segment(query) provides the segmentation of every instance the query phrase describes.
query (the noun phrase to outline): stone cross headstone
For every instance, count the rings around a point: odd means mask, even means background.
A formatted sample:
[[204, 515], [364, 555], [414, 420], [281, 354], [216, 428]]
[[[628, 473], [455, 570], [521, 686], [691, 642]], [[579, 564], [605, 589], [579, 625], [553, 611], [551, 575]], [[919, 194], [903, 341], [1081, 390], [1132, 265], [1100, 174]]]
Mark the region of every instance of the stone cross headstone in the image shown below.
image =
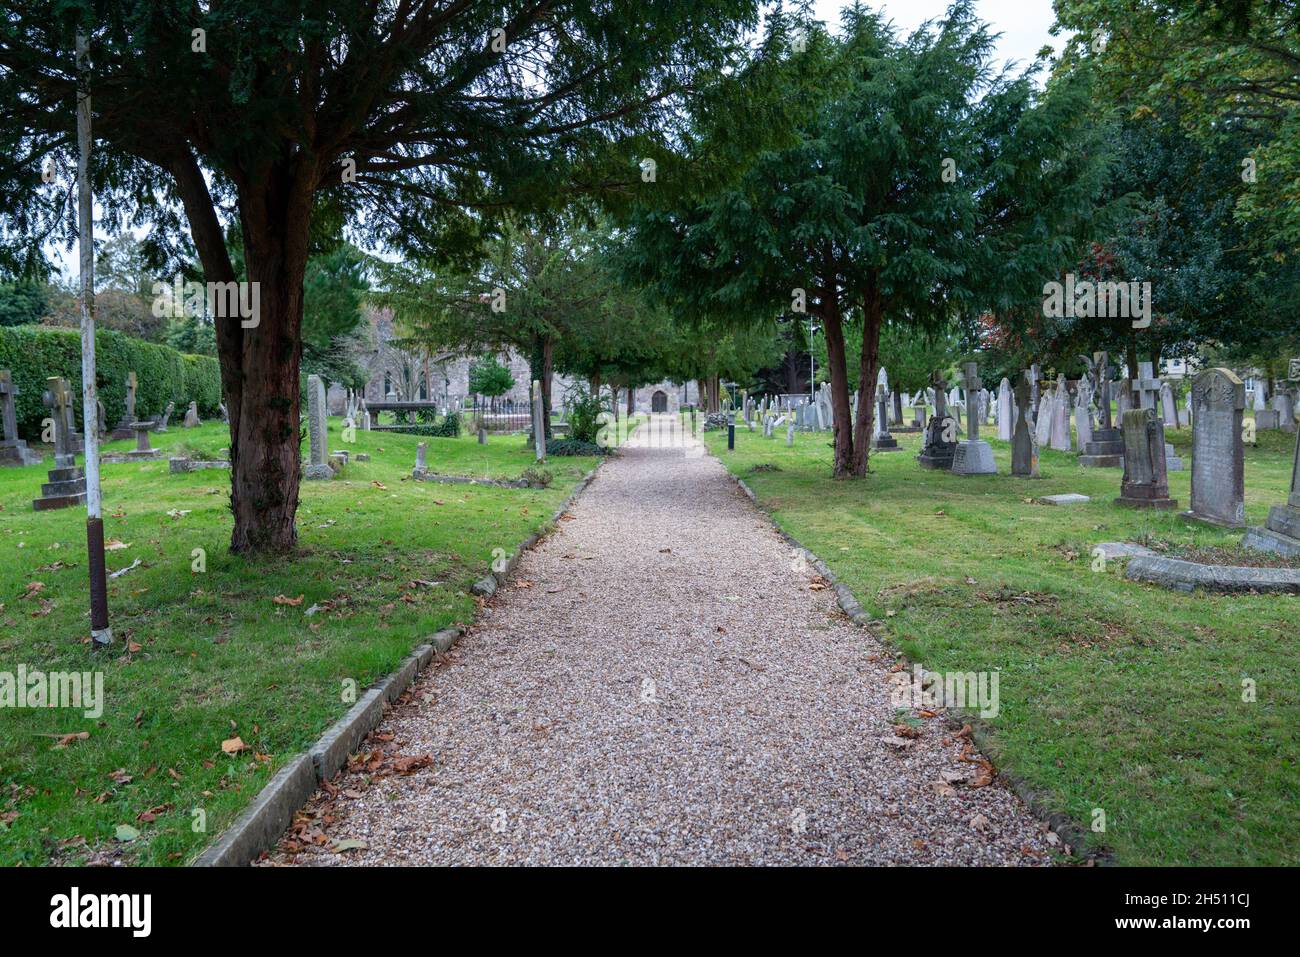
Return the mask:
[[958, 443], [953, 457], [952, 472], [959, 475], [977, 475], [996, 474], [997, 470], [991, 447], [988, 442], [979, 438], [979, 392], [982, 387], [976, 362], [967, 362], [964, 367], [964, 383], [967, 405], [967, 438]]
[[61, 377], [49, 377], [47, 381], [47, 389], [43, 396], [43, 404], [53, 413], [50, 417], [54, 423], [54, 446], [56, 467], [69, 467], [75, 464], [75, 453], [80, 450], [69, 421], [72, 397], [67, 380]]
[[888, 406], [886, 386], [882, 384], [877, 386], [877, 402], [875, 432], [871, 445], [878, 450], [891, 450], [899, 448], [897, 441], [890, 433], [888, 427]]
[[1026, 372], [1018, 379], [1015, 391], [1016, 404], [1016, 417], [1011, 439], [1012, 447], [1012, 475], [1023, 477], [1037, 477], [1039, 473], [1038, 445], [1035, 441], [1029, 418], [1032, 402], [1032, 390], [1029, 379], [1032, 373]]
[[1195, 410], [1192, 437], [1191, 509], [1187, 516], [1229, 528], [1244, 528], [1244, 458], [1242, 423], [1245, 400], [1245, 385], [1232, 371], [1225, 368], [1211, 368], [1200, 373], [1193, 379], [1191, 394]]
[[42, 456], [29, 449], [26, 442], [20, 438], [18, 433], [15, 400], [19, 393], [17, 386], [13, 383], [10, 370], [0, 370], [0, 450], [0, 465], [21, 465], [38, 464], [42, 461]]
[[1163, 424], [1156, 410], [1152, 406], [1126, 412], [1122, 421], [1124, 448], [1124, 471], [1120, 496], [1115, 500], [1117, 504], [1146, 508], [1174, 508], [1178, 503], [1169, 497]]
[[922, 450], [917, 457], [918, 464], [925, 468], [940, 470], [950, 470], [952, 466], [958, 442], [958, 425], [955, 419], [948, 415], [943, 375], [938, 371], [934, 371], [932, 378], [931, 392], [935, 404], [936, 412], [927, 425]]
[[328, 440], [326, 410], [326, 395], [323, 381], [318, 375], [309, 375], [308, 380], [308, 413], [309, 463], [304, 472], [304, 478], [308, 480], [323, 480], [332, 479], [335, 473], [328, 463]]
[[1155, 376], [1152, 362], [1139, 362], [1138, 378], [1132, 381], [1132, 390], [1138, 396], [1137, 408], [1148, 409], [1157, 409], [1158, 399], [1162, 385], [1161, 381]]

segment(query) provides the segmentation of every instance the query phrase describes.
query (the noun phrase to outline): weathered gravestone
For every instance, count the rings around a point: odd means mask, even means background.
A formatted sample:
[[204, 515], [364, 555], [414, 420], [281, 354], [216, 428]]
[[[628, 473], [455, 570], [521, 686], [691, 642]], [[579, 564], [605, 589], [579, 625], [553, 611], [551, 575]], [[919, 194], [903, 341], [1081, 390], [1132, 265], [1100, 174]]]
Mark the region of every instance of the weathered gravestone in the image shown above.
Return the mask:
[[1297, 428], [1295, 418], [1294, 398], [1289, 388], [1285, 386], [1280, 386], [1272, 399], [1274, 411], [1278, 414], [1278, 428], [1287, 432], [1295, 432]]
[[1080, 381], [1078, 388], [1078, 399], [1075, 406], [1074, 414], [1077, 443], [1080, 453], [1093, 440], [1093, 418], [1091, 405], [1092, 397], [1090, 383], [1085, 379]]
[[1254, 392], [1253, 405], [1255, 422], [1257, 431], [1278, 429], [1280, 425], [1280, 415], [1268, 406], [1267, 393], [1267, 388], [1264, 380], [1258, 379]]
[[1178, 428], [1180, 425], [1177, 407], [1171, 384], [1167, 379], [1160, 383], [1160, 404], [1163, 423], [1166, 427]]
[[168, 431], [169, 420], [175, 409], [175, 402], [169, 401], [160, 420], [155, 427], [155, 431], [160, 433]]
[[21, 466], [41, 463], [43, 459], [41, 455], [29, 449], [26, 442], [18, 437], [16, 406], [15, 401], [20, 392], [13, 382], [10, 370], [0, 370], [0, 429], [0, 465], [8, 465]]
[[1122, 426], [1124, 445], [1124, 471], [1120, 497], [1115, 500], [1117, 504], [1146, 508], [1174, 508], [1178, 503], [1169, 497], [1163, 424], [1155, 408], [1150, 407], [1128, 411], [1123, 417]]
[[324, 383], [318, 375], [310, 375], [308, 379], [308, 411], [309, 463], [302, 476], [308, 480], [322, 480], [333, 479], [335, 472], [328, 462], [328, 439], [326, 413], [326, 397]]
[[1230, 528], [1244, 528], [1244, 462], [1242, 422], [1245, 399], [1244, 383], [1231, 371], [1224, 368], [1212, 368], [1199, 373], [1193, 381], [1191, 392], [1194, 410], [1192, 438], [1191, 510], [1184, 516]]
[[958, 443], [953, 459], [952, 470], [955, 475], [975, 475], [996, 474], [997, 470], [991, 447], [988, 442], [979, 438], [979, 425], [980, 417], [978, 408], [979, 394], [982, 384], [977, 374], [977, 364], [969, 361], [965, 366], [964, 382], [967, 401], [967, 438]]
[[191, 401], [187, 409], [183, 423], [183, 427], [188, 428], [192, 428], [199, 427], [202, 423], [197, 410], [197, 402]]
[[1039, 460], [1038, 451], [1029, 420], [1032, 398], [1032, 390], [1029, 380], [1030, 373], [1025, 373], [1018, 380], [1015, 392], [1016, 402], [1016, 419], [1011, 439], [1012, 447], [1011, 475], [1023, 477], [1039, 477]]
[[1091, 362], [1083, 357], [1093, 379], [1099, 417], [1097, 427], [1092, 432], [1090, 441], [1085, 445], [1081, 437], [1079, 464], [1086, 467], [1118, 467], [1123, 465], [1123, 440], [1121, 431], [1112, 425], [1110, 404], [1111, 398], [1111, 383], [1107, 352], [1094, 352]]
[[427, 442], [421, 442], [417, 444], [416, 459], [412, 474], [414, 478], [421, 479], [427, 475]]
[[957, 421], [948, 415], [942, 377], [937, 371], [933, 376], [934, 386], [933, 391], [936, 411], [926, 428], [924, 444], [921, 452], [917, 457], [918, 464], [925, 468], [945, 470], [951, 469], [957, 447], [958, 431]]
[[[1158, 399], [1163, 383], [1154, 375], [1153, 362], [1139, 362], [1139, 379], [1132, 381], [1132, 388], [1138, 399], [1138, 407], [1158, 411]], [[1180, 471], [1184, 468], [1182, 461], [1176, 454], [1171, 444], [1166, 443], [1165, 452], [1166, 471]]]
[[1293, 459], [1293, 467], [1287, 503], [1271, 508], [1265, 525], [1249, 528], [1242, 542], [1244, 546], [1274, 553], [1287, 557], [1300, 557], [1300, 437], [1298, 437]]
[[75, 465], [75, 452], [79, 450], [74, 443], [68, 416], [72, 399], [67, 380], [60, 377], [52, 377], [47, 380], [48, 387], [43, 396], [43, 403], [51, 410], [54, 430], [55, 468], [48, 472], [48, 482], [42, 485], [42, 497], [33, 501], [34, 510], [50, 510], [82, 504], [86, 501], [87, 491], [84, 469]]
[[1035, 428], [1034, 437], [1036, 445], [1040, 448], [1049, 447], [1051, 442], [1053, 401], [1051, 392], [1047, 391], [1041, 395], [1040, 402], [1034, 424]]
[[131, 426], [137, 420], [136, 409], [138, 378], [136, 372], [132, 371], [128, 374], [126, 385], [125, 408], [123, 416], [113, 431], [111, 437], [116, 440], [132, 438], [134, 431]]
[[1012, 390], [1008, 379], [1003, 376], [998, 391], [996, 413], [998, 432], [998, 438], [1002, 441], [1011, 441], [1015, 424], [1012, 412]]
[[1056, 388], [1052, 396], [1050, 445], [1055, 451], [1071, 451], [1070, 415], [1068, 385], [1065, 376], [1062, 372], [1058, 377]]
[[887, 391], [885, 385], [877, 385], [877, 403], [875, 429], [875, 433], [871, 444], [874, 449], [881, 451], [890, 451], [899, 449], [898, 443], [889, 432]]

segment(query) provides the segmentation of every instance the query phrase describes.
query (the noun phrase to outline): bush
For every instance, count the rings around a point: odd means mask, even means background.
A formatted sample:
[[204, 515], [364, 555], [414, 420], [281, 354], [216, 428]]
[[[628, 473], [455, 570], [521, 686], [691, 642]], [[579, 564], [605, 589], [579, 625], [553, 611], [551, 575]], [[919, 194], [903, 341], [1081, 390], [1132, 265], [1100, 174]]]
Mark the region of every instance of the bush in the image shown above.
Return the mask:
[[[218, 415], [222, 396], [218, 361], [212, 357], [186, 356], [169, 347], [143, 341], [109, 330], [96, 330], [97, 385], [109, 427], [115, 425], [125, 414], [126, 380], [131, 370], [137, 374], [136, 413], [141, 419], [161, 417], [169, 400], [182, 412], [191, 400], [197, 403], [200, 414], [208, 418]], [[20, 432], [29, 437], [39, 435], [42, 419], [48, 414], [41, 399], [49, 376], [65, 376], [77, 398], [75, 405], [77, 422], [81, 423], [81, 372], [80, 335], [78, 330], [28, 325], [0, 328], [0, 369], [9, 369], [20, 392], [15, 403]]]
[[[571, 391], [566, 397], [568, 403], [567, 418], [571, 439], [593, 445], [595, 444], [601, 427], [599, 417], [604, 410], [599, 398], [586, 389], [579, 387]], [[568, 454], [594, 454], [585, 452]]]
[[435, 426], [432, 435], [440, 437], [448, 437], [455, 438], [460, 436], [461, 432], [461, 422], [459, 413], [453, 410], [449, 412], [441, 424]]
[[548, 469], [541, 469], [534, 467], [528, 467], [521, 475], [521, 479], [529, 484], [529, 486], [536, 488], [547, 488], [553, 483], [553, 475]]
[[552, 439], [546, 443], [546, 452], [548, 456], [593, 456], [609, 454], [614, 450], [594, 443], [571, 438], [564, 439]]

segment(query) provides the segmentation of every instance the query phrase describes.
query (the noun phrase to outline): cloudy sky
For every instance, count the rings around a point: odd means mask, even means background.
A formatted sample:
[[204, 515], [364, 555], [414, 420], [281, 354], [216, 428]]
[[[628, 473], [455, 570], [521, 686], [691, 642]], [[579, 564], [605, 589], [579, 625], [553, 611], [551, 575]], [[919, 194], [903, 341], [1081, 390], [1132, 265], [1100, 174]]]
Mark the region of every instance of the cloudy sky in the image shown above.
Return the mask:
[[[1051, 0], [976, 0], [976, 14], [991, 25], [995, 33], [1001, 33], [997, 55], [999, 61], [1016, 60], [1022, 68], [1030, 63], [1040, 48], [1047, 44], [1059, 50], [1059, 43], [1048, 32], [1054, 20]], [[901, 31], [909, 33], [926, 20], [941, 18], [949, 5], [948, 0], [867, 0], [867, 6], [883, 10]], [[816, 15], [833, 29], [838, 25], [840, 9], [845, 5], [843, 0], [815, 0]]]

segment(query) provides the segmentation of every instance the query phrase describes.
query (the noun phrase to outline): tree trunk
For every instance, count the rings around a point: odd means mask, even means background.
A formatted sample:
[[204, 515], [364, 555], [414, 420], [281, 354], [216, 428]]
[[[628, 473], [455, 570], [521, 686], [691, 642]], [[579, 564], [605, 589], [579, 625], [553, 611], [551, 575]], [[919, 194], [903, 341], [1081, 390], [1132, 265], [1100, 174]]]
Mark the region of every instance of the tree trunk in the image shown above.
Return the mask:
[[[223, 375], [229, 367], [242, 386], [230, 399], [232, 488], [231, 507], [234, 518], [231, 546], [233, 552], [281, 553], [296, 546], [295, 514], [299, 496], [300, 462], [300, 370], [303, 293], [314, 174], [302, 169], [295, 174], [276, 168], [263, 181], [241, 185], [242, 222], [247, 279], [258, 290], [259, 310], [256, 325], [244, 329], [239, 353], [232, 353], [229, 341], [217, 336]], [[216, 319], [219, 327], [240, 327], [238, 317]]]
[[852, 473], [856, 478], [867, 475], [871, 440], [876, 409], [875, 393], [879, 364], [879, 340], [882, 322], [882, 305], [878, 291], [874, 290], [863, 299], [863, 342], [859, 370], [858, 407], [854, 432]]
[[550, 413], [552, 408], [553, 362], [554, 343], [550, 336], [546, 336], [541, 339], [540, 350], [540, 379], [544, 413], [544, 435], [547, 440], [553, 438], [552, 426]]
[[635, 392], [633, 388], [629, 386], [627, 390], [627, 405], [626, 410], [627, 418], [630, 419], [635, 414], [634, 401]]
[[1128, 370], [1129, 378], [1135, 378], [1138, 374], [1138, 358], [1136, 337], [1130, 333], [1128, 338], [1126, 350], [1126, 363]]
[[853, 430], [846, 369], [846, 352], [841, 313], [832, 288], [823, 292], [820, 314], [827, 348], [834, 438], [833, 477], [838, 478], [850, 477], [853, 467]]

